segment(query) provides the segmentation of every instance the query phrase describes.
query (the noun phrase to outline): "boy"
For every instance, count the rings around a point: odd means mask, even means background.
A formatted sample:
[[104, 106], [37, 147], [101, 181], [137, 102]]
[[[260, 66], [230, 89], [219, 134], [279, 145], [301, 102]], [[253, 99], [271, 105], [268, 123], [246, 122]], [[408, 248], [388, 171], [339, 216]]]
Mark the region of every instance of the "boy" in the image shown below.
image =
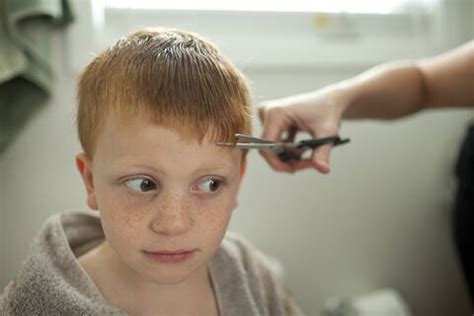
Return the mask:
[[89, 208], [99, 211], [100, 217], [79, 213], [57, 215], [48, 221], [34, 244], [33, 251], [17, 279], [9, 284], [0, 301], [0, 311], [8, 315], [289, 315], [300, 313], [279, 279], [275, 265], [246, 242], [234, 235], [224, 236], [233, 210], [237, 204], [237, 194], [245, 169], [245, 151], [216, 146], [216, 142], [233, 142], [235, 133], [250, 133], [250, 102], [248, 90], [242, 75], [212, 44], [194, 34], [170, 29], [146, 29], [125, 37], [93, 60], [82, 75], [79, 83], [78, 130], [84, 153], [76, 155], [76, 164], [85, 184]]

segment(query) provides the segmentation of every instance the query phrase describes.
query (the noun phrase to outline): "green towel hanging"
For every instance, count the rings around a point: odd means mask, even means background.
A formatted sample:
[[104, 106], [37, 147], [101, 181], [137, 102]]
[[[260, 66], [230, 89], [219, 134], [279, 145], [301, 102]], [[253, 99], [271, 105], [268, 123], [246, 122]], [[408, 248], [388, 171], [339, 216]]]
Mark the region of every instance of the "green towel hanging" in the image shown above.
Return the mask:
[[68, 0], [0, 0], [0, 152], [1, 154], [31, 116], [42, 106], [51, 94], [53, 77], [51, 61], [51, 35], [54, 28], [63, 27], [72, 21], [71, 5]]

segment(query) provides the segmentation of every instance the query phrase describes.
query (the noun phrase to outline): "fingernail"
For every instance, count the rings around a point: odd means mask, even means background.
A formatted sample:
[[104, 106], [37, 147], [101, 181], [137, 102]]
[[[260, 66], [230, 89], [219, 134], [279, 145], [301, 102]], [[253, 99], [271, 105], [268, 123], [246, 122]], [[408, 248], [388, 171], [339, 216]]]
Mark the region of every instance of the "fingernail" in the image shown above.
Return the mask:
[[324, 161], [318, 160], [317, 163], [323, 170], [322, 172], [327, 173], [331, 172], [330, 171], [330, 166]]

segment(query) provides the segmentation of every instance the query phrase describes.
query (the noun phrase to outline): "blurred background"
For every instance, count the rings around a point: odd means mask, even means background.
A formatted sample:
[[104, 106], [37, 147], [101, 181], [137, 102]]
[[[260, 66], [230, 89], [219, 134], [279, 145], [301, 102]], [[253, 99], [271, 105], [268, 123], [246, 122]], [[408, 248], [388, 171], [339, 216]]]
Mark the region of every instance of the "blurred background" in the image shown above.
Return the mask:
[[[80, 71], [96, 53], [124, 35], [144, 26], [170, 26], [198, 32], [215, 43], [248, 77], [255, 102], [313, 90], [333, 82], [353, 76], [381, 62], [402, 59], [414, 59], [435, 55], [474, 38], [474, 0], [467, 0], [301, 1], [207, 1], [71, 0], [73, 22], [67, 28], [51, 28], [51, 61], [54, 77], [49, 98], [12, 136], [0, 154], [0, 290], [17, 274], [33, 238], [47, 217], [57, 212], [87, 209], [83, 185], [74, 165], [74, 155], [80, 151], [74, 126], [75, 86]], [[230, 229], [243, 234], [265, 252], [279, 259], [285, 269], [289, 287], [307, 315], [319, 315], [330, 298], [352, 298], [384, 288], [394, 288], [404, 299], [415, 315], [470, 315], [471, 307], [452, 236], [452, 211], [455, 188], [454, 166], [463, 134], [474, 115], [473, 110], [438, 110], [424, 112], [406, 119], [389, 122], [353, 121], [343, 124], [341, 136], [350, 137], [352, 142], [333, 151], [331, 160], [332, 172], [326, 176], [310, 170], [291, 175], [273, 172], [256, 152], [250, 153], [248, 169]], [[255, 116], [253, 133], [260, 136], [261, 128]]]

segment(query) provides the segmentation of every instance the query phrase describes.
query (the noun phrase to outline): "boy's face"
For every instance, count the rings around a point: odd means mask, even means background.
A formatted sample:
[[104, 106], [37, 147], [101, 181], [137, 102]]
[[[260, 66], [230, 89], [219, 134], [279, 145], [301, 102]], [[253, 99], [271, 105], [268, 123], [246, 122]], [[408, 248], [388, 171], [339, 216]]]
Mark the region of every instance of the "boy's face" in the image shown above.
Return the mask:
[[137, 117], [120, 124], [110, 118], [104, 125], [97, 139], [95, 152], [92, 162], [82, 153], [75, 158], [86, 185], [89, 207], [100, 211], [103, 228], [116, 260], [125, 264], [130, 272], [157, 283], [172, 284], [180, 282], [192, 275], [207, 273], [207, 263], [219, 245], [225, 233], [233, 210], [236, 206], [239, 187], [245, 166], [241, 162], [241, 152], [236, 149], [221, 148], [210, 142], [205, 141], [200, 145], [196, 139], [185, 139], [176, 131]]

